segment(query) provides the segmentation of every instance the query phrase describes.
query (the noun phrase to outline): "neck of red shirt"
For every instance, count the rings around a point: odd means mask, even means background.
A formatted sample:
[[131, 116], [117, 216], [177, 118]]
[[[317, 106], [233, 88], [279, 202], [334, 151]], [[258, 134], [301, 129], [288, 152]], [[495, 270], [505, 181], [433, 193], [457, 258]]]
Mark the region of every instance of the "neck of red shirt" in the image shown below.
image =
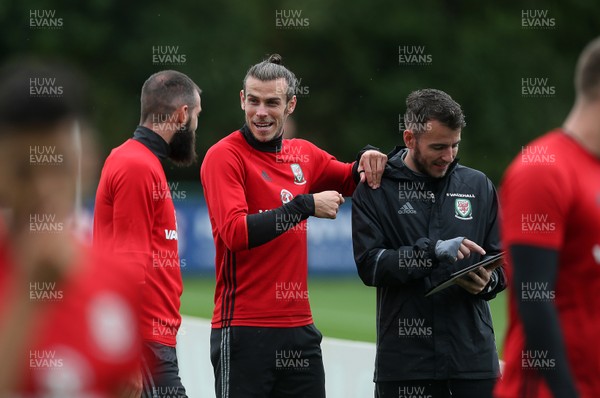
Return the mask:
[[247, 125], [244, 125], [240, 130], [246, 141], [251, 147], [262, 152], [271, 152], [273, 153], [281, 151], [282, 145], [283, 134], [269, 141], [265, 142], [258, 141], [253, 135]]

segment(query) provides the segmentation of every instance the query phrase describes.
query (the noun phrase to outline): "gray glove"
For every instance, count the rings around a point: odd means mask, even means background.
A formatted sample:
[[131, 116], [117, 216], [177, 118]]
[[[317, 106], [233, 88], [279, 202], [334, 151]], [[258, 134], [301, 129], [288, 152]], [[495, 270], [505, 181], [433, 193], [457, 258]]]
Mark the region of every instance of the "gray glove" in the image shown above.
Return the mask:
[[457, 255], [461, 244], [465, 238], [463, 237], [457, 237], [452, 239], [446, 240], [438, 240], [435, 245], [435, 255], [439, 261], [447, 261], [453, 263], [457, 261]]

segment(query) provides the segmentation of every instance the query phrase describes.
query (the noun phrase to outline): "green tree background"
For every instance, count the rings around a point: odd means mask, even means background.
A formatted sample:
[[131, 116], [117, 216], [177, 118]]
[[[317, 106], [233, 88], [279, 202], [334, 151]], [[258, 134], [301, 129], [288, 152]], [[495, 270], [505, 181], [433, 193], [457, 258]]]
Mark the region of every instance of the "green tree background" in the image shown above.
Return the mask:
[[[286, 65], [296, 73], [305, 89], [295, 113], [299, 136], [315, 143], [343, 160], [352, 161], [357, 150], [368, 142], [386, 151], [403, 142], [398, 126], [407, 94], [418, 88], [433, 87], [449, 92], [462, 106], [467, 120], [459, 155], [463, 164], [483, 170], [498, 184], [507, 164], [529, 140], [562, 123], [573, 100], [573, 67], [582, 47], [600, 32], [600, 2], [594, 0], [499, 2], [423, 0], [419, 2], [373, 0], [366, 2], [300, 0], [292, 1], [143, 1], [92, 0], [87, 2], [75, 1], [10, 0], [0, 3], [0, 53], [3, 61], [18, 55], [29, 54], [66, 59], [84, 71], [89, 78], [93, 123], [99, 133], [101, 158], [131, 135], [139, 119], [139, 91], [147, 76], [161, 69], [177, 69], [190, 75], [203, 90], [203, 108], [197, 132], [200, 161], [211, 144], [243, 125], [243, 114], [239, 106], [239, 90], [247, 68], [274, 51], [281, 54]], [[521, 96], [521, 79], [531, 77], [546, 78], [557, 94], [544, 99]], [[29, 21], [31, 10], [54, 10], [63, 21], [62, 29], [32, 29]], [[177, 46], [187, 61], [181, 65], [165, 65], [153, 63], [153, 46]], [[432, 59], [429, 65], [400, 65], [399, 46], [422, 46]], [[522, 26], [523, 10], [542, 10], [555, 21], [554, 29], [527, 29]], [[293, 10], [308, 22], [301, 27], [283, 29], [276, 24], [276, 11]], [[186, 170], [168, 166], [169, 179], [198, 181], [200, 162]]]

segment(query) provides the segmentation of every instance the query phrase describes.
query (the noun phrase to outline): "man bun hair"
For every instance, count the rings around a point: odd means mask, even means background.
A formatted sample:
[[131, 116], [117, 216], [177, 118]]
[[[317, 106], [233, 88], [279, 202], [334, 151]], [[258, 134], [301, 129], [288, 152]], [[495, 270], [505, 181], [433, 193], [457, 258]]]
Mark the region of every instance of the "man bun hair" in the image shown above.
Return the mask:
[[282, 56], [276, 53], [270, 55], [267, 60], [270, 64], [271, 63], [279, 65], [283, 64], [282, 63]]
[[252, 77], [264, 82], [284, 78], [287, 84], [287, 87], [282, 87], [281, 90], [285, 90], [286, 97], [286, 101], [290, 101], [296, 93], [298, 82], [296, 76], [282, 64], [282, 58], [280, 54], [275, 53], [268, 56], [265, 60], [250, 67], [243, 81], [243, 87], [246, 91], [246, 83], [249, 77]]

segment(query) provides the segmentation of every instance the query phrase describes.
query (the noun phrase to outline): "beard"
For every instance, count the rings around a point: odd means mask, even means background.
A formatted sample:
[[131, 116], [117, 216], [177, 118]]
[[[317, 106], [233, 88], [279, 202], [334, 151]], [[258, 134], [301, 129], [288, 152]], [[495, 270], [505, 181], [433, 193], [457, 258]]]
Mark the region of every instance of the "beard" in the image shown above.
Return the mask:
[[419, 148], [417, 144], [413, 150], [412, 149], [413, 162], [418, 172], [429, 177], [436, 178], [440, 179], [444, 177], [446, 173], [445, 172], [441, 175], [437, 176], [432, 175], [428, 168]]
[[190, 131], [191, 119], [184, 126], [175, 133], [169, 145], [170, 150], [168, 158], [177, 166], [182, 167], [189, 166], [197, 160], [197, 155], [195, 149], [195, 132]]
[[420, 151], [418, 147], [418, 145], [417, 144], [413, 150], [412, 149], [413, 162], [419, 173], [430, 176]]

